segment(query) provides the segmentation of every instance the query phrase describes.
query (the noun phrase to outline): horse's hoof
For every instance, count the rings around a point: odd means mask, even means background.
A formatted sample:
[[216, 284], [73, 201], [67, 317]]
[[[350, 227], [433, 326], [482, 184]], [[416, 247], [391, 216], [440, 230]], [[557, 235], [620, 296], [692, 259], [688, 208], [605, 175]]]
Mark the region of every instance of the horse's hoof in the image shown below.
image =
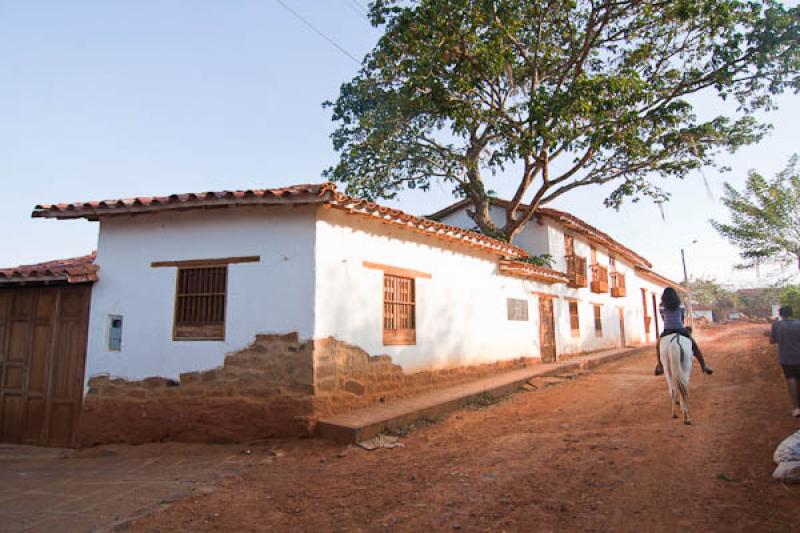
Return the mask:
[[677, 414], [673, 414], [672, 417], [674, 419], [675, 419], [679, 418]]
[[685, 419], [684, 422], [685, 425], [691, 425], [692, 423], [692, 421], [688, 419]]

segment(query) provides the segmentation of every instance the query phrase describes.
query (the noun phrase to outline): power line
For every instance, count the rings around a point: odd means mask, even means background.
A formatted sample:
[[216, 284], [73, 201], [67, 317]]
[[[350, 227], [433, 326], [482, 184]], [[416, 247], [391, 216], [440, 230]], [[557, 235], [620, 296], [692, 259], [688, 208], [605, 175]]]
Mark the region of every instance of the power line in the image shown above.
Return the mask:
[[367, 15], [366, 11], [362, 10], [361, 6], [352, 0], [342, 0], [344, 4], [360, 17], [367, 21], [369, 24], [370, 20]]
[[337, 49], [352, 60], [357, 64], [360, 65], [361, 63], [356, 57], [319, 29], [309, 21], [281, 0], [276, 0], [276, 2], [295, 17]]

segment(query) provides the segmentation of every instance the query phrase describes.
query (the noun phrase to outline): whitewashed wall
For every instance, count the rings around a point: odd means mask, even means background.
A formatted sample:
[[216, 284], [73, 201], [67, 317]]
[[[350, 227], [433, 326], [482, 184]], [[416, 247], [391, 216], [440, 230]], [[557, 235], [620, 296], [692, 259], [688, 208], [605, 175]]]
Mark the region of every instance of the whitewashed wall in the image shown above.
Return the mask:
[[[534, 220], [527, 224], [523, 230], [517, 235], [513, 241], [514, 244], [522, 248], [532, 255], [541, 255], [551, 253], [550, 236], [546, 223]], [[440, 218], [442, 223], [457, 227], [468, 229], [473, 229], [476, 225], [474, 221], [469, 217], [465, 209], [460, 209]], [[490, 208], [490, 215], [493, 221], [498, 224], [503, 224], [505, 220], [505, 210], [499, 206], [493, 205]]]
[[[477, 364], [528, 356], [539, 357], [538, 301], [533, 291], [551, 291], [551, 286], [498, 275], [496, 255], [472, 250], [464, 246], [430, 239], [405, 229], [358, 217], [350, 216], [338, 210], [320, 209], [318, 213], [316, 248], [317, 260], [315, 338], [332, 336], [356, 345], [373, 355], [387, 354], [406, 371]], [[379, 270], [363, 267], [364, 260], [432, 274], [431, 279], [417, 278], [416, 283], [417, 340], [415, 346], [384, 346], [382, 340], [383, 272]], [[507, 321], [507, 297], [528, 300], [529, 321]]]
[[[314, 252], [315, 228], [314, 207], [275, 207], [237, 208], [202, 211], [196, 210], [110, 218], [101, 221], [97, 254], [100, 276], [93, 289], [89, 330], [86, 378], [100, 374], [136, 379], [152, 376], [177, 377], [182, 372], [202, 370], [222, 366], [226, 353], [246, 347], [257, 333], [282, 333], [297, 331], [302, 338], [313, 337]], [[229, 264], [225, 341], [172, 341], [172, 332], [177, 268], [151, 268], [152, 261], [220, 258], [260, 255], [260, 263]], [[118, 352], [106, 351], [108, 315], [121, 315], [123, 319], [122, 349]]]
[[[610, 292], [602, 294], [592, 293], [590, 288], [572, 289], [562, 284], [556, 285], [546, 291], [556, 294], [559, 298], [554, 301], [554, 310], [556, 319], [557, 349], [560, 355], [618, 347], [622, 345], [619, 309], [624, 311], [625, 345], [634, 345], [649, 342], [645, 332], [641, 288], [647, 289], [648, 316], [653, 316], [652, 294], [656, 294], [658, 300], [664, 287], [641, 277], [629, 262], [617, 256], [617, 270], [626, 275], [627, 297], [619, 298], [611, 297]], [[562, 272], [566, 271], [564, 236], [565, 230], [561, 225], [549, 219], [544, 219], [541, 223], [534, 221], [528, 224], [513, 242], [533, 255], [550, 254], [553, 259], [552, 269]], [[471, 227], [475, 224], [462, 209], [443, 217], [442, 222], [460, 227]], [[580, 336], [572, 337], [569, 314], [569, 299], [577, 299], [579, 307]], [[591, 264], [591, 246], [587, 240], [578, 234], [573, 234], [575, 253], [587, 259], [587, 265]], [[601, 304], [603, 334], [599, 338], [595, 333], [593, 304]], [[597, 246], [597, 262], [602, 265], [609, 266], [608, 251]], [[502, 209], [495, 206], [491, 211], [493, 219], [499, 223], [503, 220]], [[655, 318], [650, 325], [650, 343], [655, 339]], [[587, 268], [587, 275], [591, 282], [591, 273]]]

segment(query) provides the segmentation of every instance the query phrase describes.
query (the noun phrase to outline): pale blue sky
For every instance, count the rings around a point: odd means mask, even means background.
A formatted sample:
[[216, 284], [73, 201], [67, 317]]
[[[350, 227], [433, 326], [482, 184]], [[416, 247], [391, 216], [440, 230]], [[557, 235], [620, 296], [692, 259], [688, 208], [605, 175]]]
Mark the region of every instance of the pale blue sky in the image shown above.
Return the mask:
[[[7, 266], [85, 253], [95, 248], [97, 224], [80, 221], [33, 220], [29, 216], [34, 204], [201, 191], [261, 187], [321, 181], [320, 171], [336, 160], [328, 137], [334, 126], [320, 103], [336, 97], [339, 85], [357, 72], [355, 63], [273, 1], [95, 1], [56, 2], [0, 0], [0, 177], [2, 181], [0, 265]], [[685, 182], [664, 184], [676, 199], [665, 207], [666, 221], [649, 201], [625, 206], [620, 213], [602, 208], [602, 190], [585, 188], [552, 204], [572, 212], [608, 232], [653, 261], [658, 271], [680, 280], [680, 247], [697, 238], [700, 242], [686, 250], [690, 275], [712, 275], [725, 282], [752, 285], [759, 282], [755, 274], [732, 271], [737, 255], [709, 226], [707, 219], [726, 216], [718, 199], [724, 178], [740, 186], [748, 169], [754, 167], [769, 175], [782, 168], [793, 151], [800, 151], [800, 97], [787, 95], [780, 98], [781, 110], [768, 117], [776, 129], [762, 144], [747, 148], [726, 161], [735, 171], [722, 178], [713, 170], [706, 171], [712, 195], [706, 193], [700, 174]], [[358, 58], [371, 48], [378, 35], [355, 7], [365, 0], [283, 0]], [[439, 186], [428, 193], [410, 192], [393, 204], [415, 214], [429, 213], [453, 201], [447, 187]], [[512, 189], [514, 175], [493, 185], [502, 194]], [[702, 108], [712, 112], [723, 104], [703, 97]]]

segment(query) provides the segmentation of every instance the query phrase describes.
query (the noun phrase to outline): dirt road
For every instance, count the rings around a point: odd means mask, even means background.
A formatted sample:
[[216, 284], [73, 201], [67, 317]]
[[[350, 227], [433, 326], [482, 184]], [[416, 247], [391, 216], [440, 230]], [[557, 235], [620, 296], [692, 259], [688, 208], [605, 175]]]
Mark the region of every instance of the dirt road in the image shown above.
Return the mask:
[[773, 350], [762, 335], [766, 324], [729, 327], [704, 343], [709, 362], [717, 371], [712, 377], [702, 377], [696, 367], [690, 389], [693, 426], [671, 419], [666, 383], [652, 375], [654, 357], [640, 356], [609, 365], [571, 381], [532, 392], [522, 392], [489, 407], [460, 411], [439, 422], [415, 430], [404, 438], [405, 448], [368, 452], [314, 440], [272, 443], [252, 448], [254, 464], [242, 478], [226, 480], [216, 492], [186, 500], [133, 524], [133, 530], [352, 531], [608, 531], [798, 531], [800, 527], [800, 486], [785, 486], [769, 479], [774, 466], [770, 458], [776, 444], [800, 426], [792, 416]]

